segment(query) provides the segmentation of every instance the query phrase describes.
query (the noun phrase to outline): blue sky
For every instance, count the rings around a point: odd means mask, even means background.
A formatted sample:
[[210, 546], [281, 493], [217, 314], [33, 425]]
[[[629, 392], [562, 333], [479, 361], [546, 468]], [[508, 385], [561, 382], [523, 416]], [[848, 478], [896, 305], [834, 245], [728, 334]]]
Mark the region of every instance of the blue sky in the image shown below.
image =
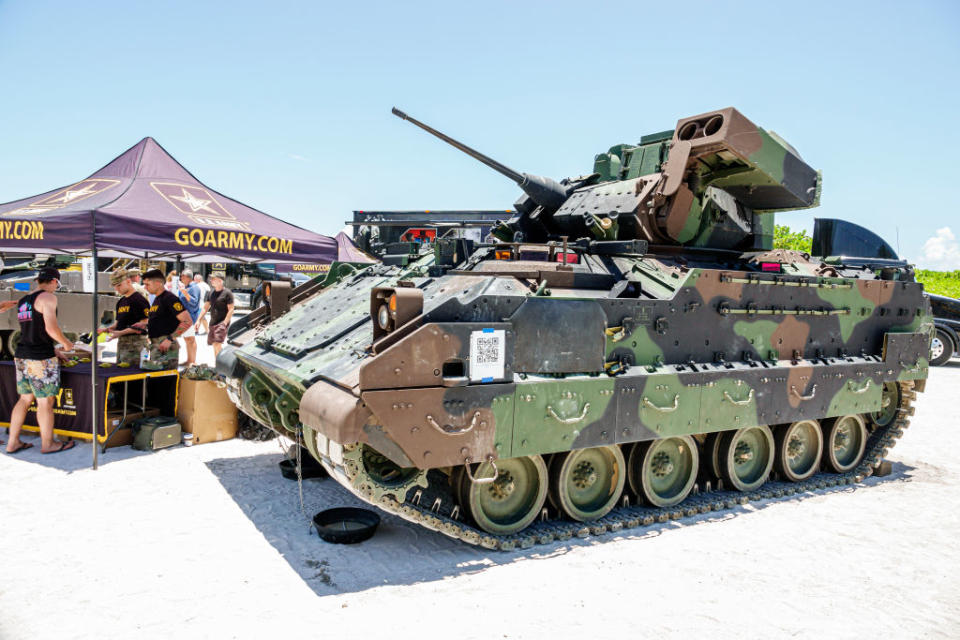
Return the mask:
[[336, 233], [354, 209], [405, 209], [510, 208], [519, 190], [508, 180], [389, 114], [394, 105], [519, 170], [556, 177], [590, 172], [593, 156], [612, 145], [672, 127], [679, 118], [733, 105], [756, 123], [785, 137], [825, 176], [821, 209], [780, 216], [790, 226], [811, 228], [814, 215], [845, 218], [870, 227], [922, 265], [960, 269], [960, 218], [955, 211], [956, 151], [960, 145], [960, 2], [690, 2], [680, 3], [486, 2], [482, 3], [352, 2], [59, 2], [0, 0], [0, 203], [79, 180], [149, 134], [210, 186], [267, 212], [322, 233]]

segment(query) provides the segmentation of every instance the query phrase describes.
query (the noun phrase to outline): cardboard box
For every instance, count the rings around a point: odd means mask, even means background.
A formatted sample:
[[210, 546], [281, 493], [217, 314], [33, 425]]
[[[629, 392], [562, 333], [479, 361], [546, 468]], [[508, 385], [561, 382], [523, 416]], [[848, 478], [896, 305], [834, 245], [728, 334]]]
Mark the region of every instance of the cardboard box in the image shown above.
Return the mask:
[[231, 439], [236, 436], [237, 428], [238, 409], [229, 398], [226, 390], [218, 387], [215, 382], [207, 380], [193, 380], [181, 378], [179, 385], [179, 397], [177, 415], [184, 432], [193, 433], [195, 444]]
[[107, 424], [106, 428], [108, 436], [119, 425], [123, 424], [109, 440], [106, 445], [107, 449], [122, 446], [128, 446], [133, 443], [132, 424], [133, 422], [142, 418], [159, 416], [160, 412], [159, 409], [147, 407], [145, 412], [127, 411], [125, 418], [122, 410], [117, 410], [109, 411], [107, 415]]

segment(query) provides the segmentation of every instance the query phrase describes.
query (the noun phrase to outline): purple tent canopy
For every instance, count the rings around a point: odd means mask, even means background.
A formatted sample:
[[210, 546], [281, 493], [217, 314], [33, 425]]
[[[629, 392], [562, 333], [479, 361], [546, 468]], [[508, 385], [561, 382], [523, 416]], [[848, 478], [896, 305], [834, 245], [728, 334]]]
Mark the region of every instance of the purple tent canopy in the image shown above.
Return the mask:
[[338, 245], [338, 259], [340, 262], [363, 263], [371, 263], [376, 262], [376, 259], [359, 249], [349, 236], [342, 231], [335, 236], [335, 240]]
[[147, 137], [86, 179], [69, 186], [28, 198], [0, 205], [0, 250], [33, 253], [47, 252], [80, 253], [92, 248], [94, 228], [99, 255], [109, 257], [145, 257], [202, 261], [306, 262], [327, 263], [337, 259], [339, 246], [336, 240], [289, 224], [220, 194], [201, 183], [151, 138]]
[[[377, 262], [376, 259], [359, 249], [347, 234], [341, 231], [335, 237], [338, 247], [337, 262], [368, 264]], [[310, 274], [327, 273], [330, 268], [329, 264], [314, 262], [310, 263], [291, 263], [277, 264], [276, 269], [277, 273], [295, 273]]]
[[[337, 259], [340, 245], [332, 238], [304, 230], [249, 207], [206, 187], [149, 136], [83, 181], [29, 198], [0, 205], [0, 252], [80, 254], [90, 251], [92, 256], [169, 259], [204, 262], [235, 261], [279, 263], [329, 263]], [[93, 397], [97, 398], [97, 349], [92, 350], [91, 381]], [[99, 318], [96, 294], [91, 297], [91, 326], [96, 328]], [[98, 444], [95, 436], [91, 439], [94, 470], [98, 463]], [[97, 402], [91, 404], [91, 423], [97, 424]]]

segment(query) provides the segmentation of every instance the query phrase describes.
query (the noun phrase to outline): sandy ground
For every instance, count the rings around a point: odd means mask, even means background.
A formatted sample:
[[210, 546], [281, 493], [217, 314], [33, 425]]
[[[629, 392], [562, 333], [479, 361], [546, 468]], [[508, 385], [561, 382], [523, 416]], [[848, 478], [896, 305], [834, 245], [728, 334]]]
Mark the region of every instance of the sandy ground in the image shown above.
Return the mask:
[[[107, 452], [97, 472], [89, 470], [90, 447], [79, 447], [62, 455], [41, 456], [36, 448], [14, 457], [0, 455], [0, 533], [0, 638], [262, 638], [266, 637], [405, 638], [572, 638], [646, 636], [686, 637], [701, 631], [714, 638], [803, 637], [960, 637], [960, 515], [959, 361], [934, 371], [910, 429], [892, 453], [894, 475], [810, 497], [752, 504], [734, 511], [627, 533], [510, 553], [490, 552], [461, 544], [387, 515], [374, 539], [357, 546], [329, 546], [312, 533], [299, 507], [297, 484], [280, 476], [281, 444], [234, 441], [145, 453], [120, 448]], [[357, 502], [330, 479], [304, 482], [305, 513]]]

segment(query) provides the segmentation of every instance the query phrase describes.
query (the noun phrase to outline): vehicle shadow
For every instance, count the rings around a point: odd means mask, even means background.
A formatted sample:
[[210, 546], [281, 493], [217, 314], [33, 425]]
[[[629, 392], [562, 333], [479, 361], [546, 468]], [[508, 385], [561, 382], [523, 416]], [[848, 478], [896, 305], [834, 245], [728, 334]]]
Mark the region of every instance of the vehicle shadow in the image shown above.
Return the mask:
[[[795, 502], [826, 493], [858, 491], [861, 487], [841, 486], [798, 495], [754, 502], [735, 508], [603, 535], [557, 542], [528, 549], [506, 552], [492, 551], [463, 543], [378, 510], [382, 522], [373, 539], [354, 545], [337, 545], [323, 542], [312, 528], [311, 519], [316, 512], [333, 507], [352, 506], [371, 508], [330, 478], [305, 480], [302, 487], [303, 505], [301, 509], [297, 482], [282, 477], [277, 466], [284, 456], [279, 453], [237, 458], [214, 459], [206, 464], [238, 506], [269, 542], [318, 596], [357, 592], [384, 585], [400, 585], [441, 580], [446, 578], [483, 571], [489, 567], [524, 561], [535, 561], [565, 554], [575, 549], [620, 540], [639, 540], [669, 534], [673, 530], [731, 519], [784, 502]], [[892, 473], [884, 478], [869, 478], [863, 483], [868, 486], [895, 481], [909, 481], [913, 467], [894, 462]]]

